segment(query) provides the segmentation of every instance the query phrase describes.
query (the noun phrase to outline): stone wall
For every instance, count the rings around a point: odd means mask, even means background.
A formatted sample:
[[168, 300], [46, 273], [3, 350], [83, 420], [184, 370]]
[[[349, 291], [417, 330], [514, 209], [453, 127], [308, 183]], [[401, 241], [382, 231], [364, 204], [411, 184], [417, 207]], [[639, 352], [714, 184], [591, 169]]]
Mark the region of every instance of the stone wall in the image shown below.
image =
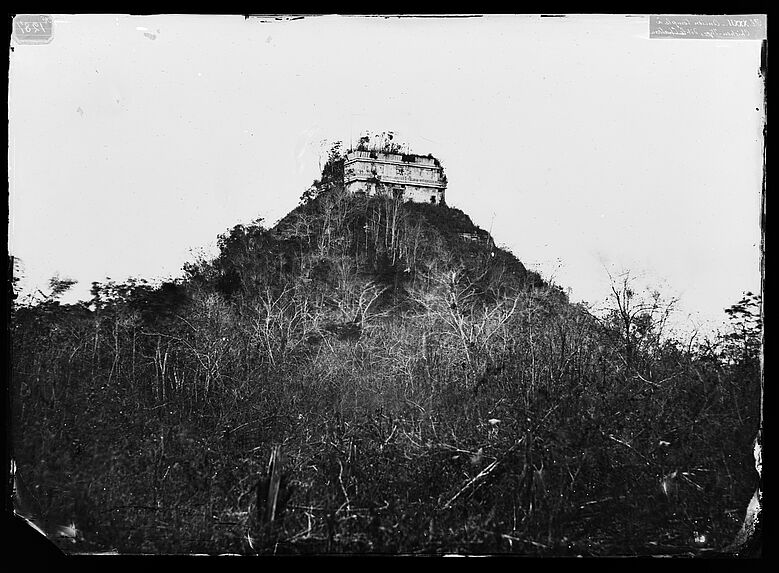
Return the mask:
[[444, 202], [445, 198], [445, 189], [428, 187], [408, 184], [388, 184], [359, 180], [355, 180], [350, 182], [346, 183], [346, 191], [353, 193], [357, 193], [361, 192], [370, 195], [393, 195], [396, 190], [402, 190], [402, 196], [404, 200], [410, 200], [416, 202], [432, 203], [439, 204]]
[[386, 153], [371, 151], [353, 151], [346, 154], [344, 169], [344, 178], [347, 191], [354, 192], [362, 192], [372, 195], [381, 193], [388, 194], [398, 194], [402, 192], [404, 199], [417, 202], [440, 203], [444, 201], [446, 183], [442, 168], [435, 158], [423, 156]]

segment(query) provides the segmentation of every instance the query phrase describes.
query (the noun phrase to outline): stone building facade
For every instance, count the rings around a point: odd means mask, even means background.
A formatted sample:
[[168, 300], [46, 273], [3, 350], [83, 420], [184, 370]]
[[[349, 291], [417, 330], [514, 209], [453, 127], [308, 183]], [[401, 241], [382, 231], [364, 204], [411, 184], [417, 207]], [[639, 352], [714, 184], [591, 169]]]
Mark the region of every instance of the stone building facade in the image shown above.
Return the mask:
[[445, 202], [446, 179], [439, 161], [431, 156], [423, 156], [412, 154], [390, 153], [378, 151], [355, 150], [347, 153], [344, 162], [344, 183], [347, 191], [355, 193], [363, 192], [369, 195], [384, 194], [400, 197], [405, 200], [441, 204]]

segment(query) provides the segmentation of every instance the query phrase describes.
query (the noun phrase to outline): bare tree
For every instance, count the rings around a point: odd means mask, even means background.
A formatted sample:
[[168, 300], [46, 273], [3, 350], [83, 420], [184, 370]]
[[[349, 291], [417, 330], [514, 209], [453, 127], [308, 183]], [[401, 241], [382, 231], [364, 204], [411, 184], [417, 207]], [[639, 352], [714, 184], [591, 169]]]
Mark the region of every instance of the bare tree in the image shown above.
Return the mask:
[[443, 335], [451, 337], [459, 343], [469, 366], [474, 367], [475, 354], [483, 354], [496, 336], [505, 333], [504, 327], [516, 312], [520, 298], [519, 293], [512, 297], [504, 297], [488, 305], [479, 299], [478, 292], [474, 289], [475, 281], [468, 280], [462, 271], [450, 270], [439, 274], [433, 278], [436, 288], [413, 291], [413, 299], [424, 308], [427, 315], [438, 327]]
[[636, 370], [639, 351], [649, 351], [661, 341], [669, 318], [678, 302], [676, 298], [665, 300], [657, 289], [642, 293], [638, 291], [635, 280], [629, 271], [622, 272], [616, 279], [607, 269], [610, 282], [611, 293], [606, 311], [605, 323], [601, 323], [618, 331], [620, 335], [623, 359], [627, 373]]

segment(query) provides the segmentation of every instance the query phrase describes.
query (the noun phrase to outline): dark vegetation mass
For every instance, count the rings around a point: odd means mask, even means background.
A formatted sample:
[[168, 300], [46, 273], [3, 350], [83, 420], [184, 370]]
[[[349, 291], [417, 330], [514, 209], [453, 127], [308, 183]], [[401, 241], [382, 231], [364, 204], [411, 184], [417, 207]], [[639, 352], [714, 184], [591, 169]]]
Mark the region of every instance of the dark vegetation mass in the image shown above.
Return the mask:
[[[186, 265], [184, 278], [155, 287], [141, 281], [94, 283], [91, 300], [70, 306], [57, 301], [70, 284], [55, 280], [47, 300], [12, 306], [11, 426], [20, 504], [50, 533], [72, 522], [78, 533], [60, 540], [69, 550], [141, 553], [513, 553], [544, 555], [678, 554], [723, 548], [736, 534], [756, 481], [750, 446], [759, 421], [759, 300], [750, 294], [730, 310], [734, 331], [704, 345], [668, 337], [663, 330], [668, 307], [657, 295], [634, 293], [628, 280], [615, 281], [610, 315], [596, 316], [499, 247], [461, 211], [446, 206], [406, 203], [390, 198], [345, 195], [337, 152], [297, 208], [272, 228], [240, 224], [219, 238], [219, 256]], [[265, 524], [257, 494], [273, 445], [281, 445], [284, 463], [277, 519]]]

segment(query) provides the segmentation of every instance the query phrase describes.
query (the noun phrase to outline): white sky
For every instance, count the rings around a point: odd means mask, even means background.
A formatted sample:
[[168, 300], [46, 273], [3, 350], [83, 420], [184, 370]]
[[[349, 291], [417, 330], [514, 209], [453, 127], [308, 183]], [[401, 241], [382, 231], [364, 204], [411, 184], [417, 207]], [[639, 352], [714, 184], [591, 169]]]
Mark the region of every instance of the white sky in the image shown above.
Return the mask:
[[608, 273], [628, 269], [669, 296], [680, 296], [679, 324], [720, 322], [745, 290], [759, 291], [759, 203], [761, 182], [763, 107], [759, 41], [648, 39], [648, 17], [572, 16], [565, 18], [502, 16], [467, 19], [396, 19], [328, 16], [289, 21], [246, 20], [240, 16], [55, 16], [53, 41], [45, 45], [12, 45], [9, 97], [9, 251], [22, 259], [26, 288], [43, 287], [54, 273], [80, 280], [73, 296], [86, 299], [92, 280], [176, 277], [195, 249], [212, 249], [219, 232], [262, 216], [270, 225], [296, 206], [300, 195], [318, 175], [324, 142], [357, 138], [360, 132], [393, 130], [419, 154], [434, 153], [447, 169], [447, 203], [463, 210], [527, 265], [571, 291], [571, 299], [600, 304], [608, 292]]

